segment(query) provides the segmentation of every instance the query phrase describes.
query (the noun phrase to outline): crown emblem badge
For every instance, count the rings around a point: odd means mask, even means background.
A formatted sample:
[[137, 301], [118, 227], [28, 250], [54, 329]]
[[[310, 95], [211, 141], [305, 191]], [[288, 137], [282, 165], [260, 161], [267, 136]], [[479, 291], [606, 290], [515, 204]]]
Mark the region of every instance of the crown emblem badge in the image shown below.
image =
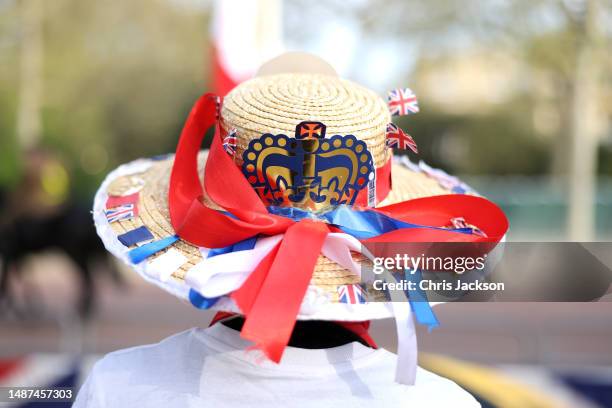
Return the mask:
[[336, 135], [326, 139], [326, 126], [320, 122], [301, 122], [296, 126], [295, 137], [292, 138], [282, 134], [263, 134], [260, 138], [252, 140], [243, 154], [242, 172], [265, 204], [272, 206], [292, 206], [310, 210], [318, 210], [342, 204], [353, 205], [358, 193], [374, 178], [373, 160], [365, 142], [359, 140], [353, 135]]

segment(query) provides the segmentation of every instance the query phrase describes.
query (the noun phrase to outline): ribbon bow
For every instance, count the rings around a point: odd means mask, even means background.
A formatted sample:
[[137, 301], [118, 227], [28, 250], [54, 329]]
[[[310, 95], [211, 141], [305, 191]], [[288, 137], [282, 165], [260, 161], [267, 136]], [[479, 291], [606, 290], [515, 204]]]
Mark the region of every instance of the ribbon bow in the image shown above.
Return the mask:
[[[507, 230], [508, 224], [503, 212], [494, 204], [483, 198], [464, 195], [448, 195], [416, 199], [366, 211], [352, 210], [348, 213], [363, 213], [360, 219], [371, 227], [377, 227], [375, 234], [358, 235], [361, 230], [342, 228], [346, 210], [333, 213], [324, 220], [305, 217], [288, 217], [277, 211], [269, 211], [230, 157], [223, 149], [219, 126], [216, 127], [206, 165], [203, 187], [198, 175], [197, 156], [206, 133], [217, 121], [217, 96], [205, 93], [194, 105], [184, 126], [177, 148], [169, 186], [169, 208], [172, 225], [179, 237], [195, 245], [210, 248], [222, 248], [253, 237], [283, 234], [282, 238], [264, 257], [242, 285], [230, 295], [246, 317], [240, 336], [252, 341], [273, 361], [279, 362], [289, 339], [323, 244], [328, 234], [339, 229], [359, 238], [363, 242], [484, 242], [497, 243]], [[463, 217], [486, 233], [486, 237], [445, 228], [454, 217]], [[203, 203], [204, 189], [209, 199], [225, 211], [211, 208]]]

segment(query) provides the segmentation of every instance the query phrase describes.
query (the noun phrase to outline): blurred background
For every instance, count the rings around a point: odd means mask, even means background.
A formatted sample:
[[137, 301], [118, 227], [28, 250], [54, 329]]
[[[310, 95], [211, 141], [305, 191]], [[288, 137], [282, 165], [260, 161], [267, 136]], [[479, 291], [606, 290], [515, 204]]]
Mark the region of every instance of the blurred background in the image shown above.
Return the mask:
[[[612, 234], [612, 0], [463, 0], [388, 0], [383, 3], [365, 0], [311, 2], [306, 0], [109, 0], [102, 2], [71, 0], [0, 0], [0, 287], [0, 384], [78, 383], [98, 356], [115, 349], [151, 342], [196, 325], [205, 326], [212, 315], [191, 308], [143, 282], [107, 257], [94, 232], [90, 214], [93, 194], [107, 173], [122, 162], [173, 151], [184, 120], [195, 99], [204, 91], [226, 92], [231, 86], [252, 76], [261, 62], [286, 50], [308, 51], [324, 58], [344, 77], [366, 85], [384, 96], [390, 89], [409, 86], [417, 94], [422, 112], [397, 121], [418, 143], [420, 155], [411, 157], [454, 174], [503, 207], [510, 220], [510, 241], [610, 241]], [[585, 304], [455, 304], [436, 307], [442, 326], [433, 332], [420, 331], [420, 349], [490, 366], [548, 396], [554, 395], [570, 406], [612, 406], [612, 314], [608, 302]], [[393, 322], [376, 322], [373, 333], [383, 346], [395, 348]]]

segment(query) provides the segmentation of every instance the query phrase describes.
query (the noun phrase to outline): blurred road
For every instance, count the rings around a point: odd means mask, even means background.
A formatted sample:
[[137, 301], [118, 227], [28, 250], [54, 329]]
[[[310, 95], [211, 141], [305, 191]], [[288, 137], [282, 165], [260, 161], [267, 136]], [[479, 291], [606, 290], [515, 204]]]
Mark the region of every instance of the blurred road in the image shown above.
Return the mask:
[[[532, 364], [548, 366], [612, 365], [612, 302], [592, 303], [478, 303], [446, 304], [434, 307], [442, 326], [429, 333], [425, 327], [418, 327], [419, 351], [443, 354], [477, 362], [492, 364]], [[98, 316], [82, 331], [66, 317], [32, 321], [9, 319], [0, 322], [0, 355], [7, 356], [37, 352], [79, 352], [99, 354], [126, 347], [154, 342], [172, 334], [196, 326], [207, 326], [213, 312], [200, 311], [143, 281], [132, 273], [126, 273], [126, 288], [116, 288], [106, 281], [97, 282], [100, 292]], [[381, 346], [393, 350], [397, 345], [393, 320], [375, 321], [371, 330], [374, 337]], [[57, 293], [53, 300], [58, 303], [63, 296], [57, 286], [51, 286]], [[52, 269], [47, 261], [44, 270], [47, 277]]]

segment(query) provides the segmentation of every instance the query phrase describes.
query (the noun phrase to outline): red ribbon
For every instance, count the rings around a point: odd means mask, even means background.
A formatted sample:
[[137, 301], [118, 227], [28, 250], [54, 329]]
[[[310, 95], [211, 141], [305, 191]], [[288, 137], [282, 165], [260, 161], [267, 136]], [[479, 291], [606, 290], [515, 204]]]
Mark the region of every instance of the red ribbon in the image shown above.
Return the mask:
[[[217, 120], [217, 96], [206, 93], [195, 103], [184, 126], [177, 148], [169, 186], [169, 208], [171, 221], [176, 234], [191, 244], [212, 248], [224, 247], [257, 235], [285, 234], [282, 241], [264, 258], [241, 287], [230, 295], [245, 315], [245, 321], [241, 334], [243, 338], [253, 341], [271, 360], [279, 362], [289, 339], [322, 246], [328, 233], [334, 229], [325, 223], [308, 219], [298, 221], [268, 213], [266, 207], [222, 146], [219, 125], [216, 129], [206, 164], [203, 186], [198, 175], [197, 156], [206, 132]], [[446, 226], [451, 218], [461, 216], [485, 232], [487, 237], [429, 228], [402, 229], [381, 235], [372, 239], [378, 242], [498, 242], [509, 227], [504, 214], [496, 205], [483, 198], [463, 195], [447, 195], [412, 200], [376, 209], [402, 221], [431, 226]], [[203, 204], [203, 188], [213, 202], [236, 217], [232, 218]]]

